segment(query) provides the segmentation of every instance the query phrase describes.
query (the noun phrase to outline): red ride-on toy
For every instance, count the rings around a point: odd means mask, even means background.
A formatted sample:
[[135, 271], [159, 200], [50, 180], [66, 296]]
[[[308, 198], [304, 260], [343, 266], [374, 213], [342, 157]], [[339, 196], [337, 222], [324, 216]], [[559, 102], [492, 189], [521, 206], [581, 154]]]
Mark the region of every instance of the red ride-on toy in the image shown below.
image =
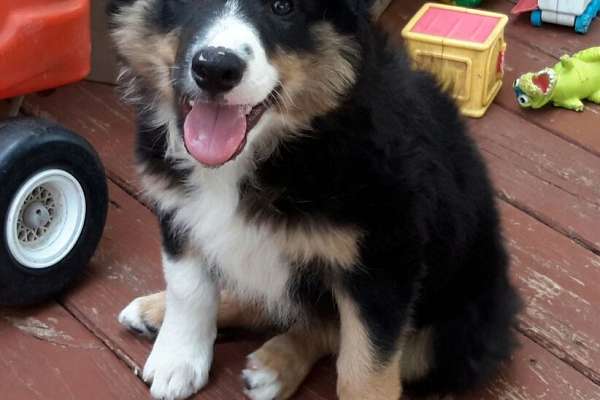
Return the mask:
[[81, 79], [89, 72], [91, 44], [89, 20], [90, 0], [23, 0], [19, 1], [0, 1], [0, 99], [10, 99], [11, 108], [6, 119], [0, 119], [0, 304], [8, 305], [29, 304], [41, 301], [58, 293], [82, 272], [98, 245], [105, 223], [108, 199], [104, 170], [98, 156], [88, 142], [74, 133], [54, 123], [40, 119], [17, 117], [24, 94], [48, 89]]

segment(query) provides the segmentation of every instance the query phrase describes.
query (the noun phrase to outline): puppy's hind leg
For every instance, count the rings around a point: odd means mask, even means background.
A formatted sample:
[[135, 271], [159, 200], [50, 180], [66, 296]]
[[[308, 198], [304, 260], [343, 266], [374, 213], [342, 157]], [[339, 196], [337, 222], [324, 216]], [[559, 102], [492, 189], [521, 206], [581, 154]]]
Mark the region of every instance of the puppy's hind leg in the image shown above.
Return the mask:
[[248, 356], [247, 367], [241, 372], [246, 387], [245, 394], [252, 400], [284, 400], [290, 398], [296, 391], [317, 361], [324, 356], [337, 352], [339, 337], [339, 330], [336, 324], [318, 321], [308, 326], [295, 325], [287, 332], [270, 339], [259, 349]]
[[377, 354], [365, 322], [353, 300], [345, 295], [339, 293], [335, 296], [338, 303], [341, 324], [340, 331], [340, 347], [337, 362], [338, 379], [337, 386], [339, 400], [399, 400], [402, 394], [401, 379], [401, 352], [399, 348], [390, 352], [384, 361]]

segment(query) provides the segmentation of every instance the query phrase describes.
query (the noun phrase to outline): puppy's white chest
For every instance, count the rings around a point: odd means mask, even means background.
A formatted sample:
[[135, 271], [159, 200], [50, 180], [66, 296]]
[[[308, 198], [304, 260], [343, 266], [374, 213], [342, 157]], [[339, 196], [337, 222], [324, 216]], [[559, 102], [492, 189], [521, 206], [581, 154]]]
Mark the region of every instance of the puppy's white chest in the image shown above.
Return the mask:
[[239, 198], [238, 186], [230, 180], [211, 176], [203, 179], [202, 185], [188, 196], [176, 213], [177, 225], [184, 226], [190, 235], [191, 243], [199, 248], [210, 265], [220, 271], [226, 283], [230, 286], [241, 296], [246, 298], [266, 301], [270, 308], [282, 312], [281, 307], [288, 307], [288, 286], [290, 275], [290, 267], [270, 228], [247, 222], [238, 212]]

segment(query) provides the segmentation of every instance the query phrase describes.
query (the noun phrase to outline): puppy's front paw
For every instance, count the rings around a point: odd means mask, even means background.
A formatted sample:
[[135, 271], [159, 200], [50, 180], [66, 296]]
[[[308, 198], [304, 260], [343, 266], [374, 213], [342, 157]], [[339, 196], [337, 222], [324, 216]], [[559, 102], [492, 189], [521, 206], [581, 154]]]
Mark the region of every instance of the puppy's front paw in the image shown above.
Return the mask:
[[187, 398], [198, 391], [206, 385], [212, 360], [212, 348], [202, 349], [201, 347], [164, 344], [157, 342], [144, 367], [143, 378], [147, 383], [151, 383], [151, 394], [155, 399], [166, 400], [178, 400]]

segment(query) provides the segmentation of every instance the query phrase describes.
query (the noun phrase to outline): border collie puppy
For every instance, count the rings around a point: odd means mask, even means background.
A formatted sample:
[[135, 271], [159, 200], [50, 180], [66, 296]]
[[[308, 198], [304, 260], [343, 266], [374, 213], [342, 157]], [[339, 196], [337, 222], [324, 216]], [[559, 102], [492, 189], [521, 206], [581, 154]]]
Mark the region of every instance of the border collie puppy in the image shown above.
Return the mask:
[[515, 342], [512, 328], [519, 301], [509, 281], [506, 255], [490, 182], [485, 167], [450, 98], [441, 92], [431, 76], [412, 70], [402, 49], [386, 47], [385, 37], [371, 24], [369, 0], [114, 0], [110, 6], [112, 35], [123, 63], [122, 83], [137, 112], [137, 159], [143, 187], [160, 221], [166, 291], [134, 300], [118, 317], [126, 327], [148, 334], [159, 332], [142, 374], [156, 399], [185, 399], [207, 384], [217, 327], [275, 325], [282, 332], [249, 356], [243, 375], [246, 395], [253, 400], [286, 399], [293, 395], [316, 361], [329, 353], [337, 356], [337, 394], [343, 400], [398, 400], [404, 389], [423, 395], [461, 393], [486, 381], [509, 356]]

